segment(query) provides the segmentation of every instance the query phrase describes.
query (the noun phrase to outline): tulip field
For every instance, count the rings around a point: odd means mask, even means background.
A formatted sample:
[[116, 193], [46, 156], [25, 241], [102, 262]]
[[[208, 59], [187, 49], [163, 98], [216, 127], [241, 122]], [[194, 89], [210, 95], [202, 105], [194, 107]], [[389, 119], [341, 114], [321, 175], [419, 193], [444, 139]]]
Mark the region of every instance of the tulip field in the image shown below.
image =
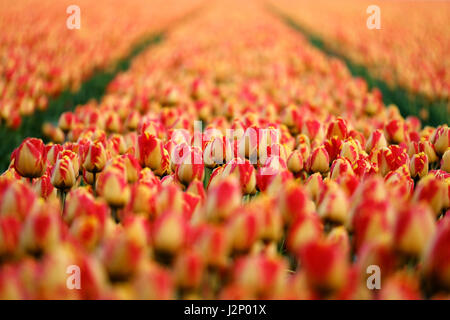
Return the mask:
[[[366, 8], [373, 2], [350, 0], [341, 1], [133, 0], [57, 0], [0, 0], [0, 217], [0, 299], [202, 299], [300, 299], [400, 300], [450, 299], [450, 28], [450, 1], [379, 1], [382, 29], [368, 29]], [[66, 26], [67, 6], [78, 5], [81, 25], [73, 30]]]

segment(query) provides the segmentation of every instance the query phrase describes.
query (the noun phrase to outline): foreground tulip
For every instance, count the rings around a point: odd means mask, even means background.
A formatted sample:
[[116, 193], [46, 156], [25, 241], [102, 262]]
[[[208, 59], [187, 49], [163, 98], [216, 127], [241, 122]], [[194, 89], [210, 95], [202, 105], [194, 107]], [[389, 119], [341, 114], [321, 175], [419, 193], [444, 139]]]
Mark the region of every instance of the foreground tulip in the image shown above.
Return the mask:
[[394, 243], [397, 250], [409, 256], [420, 258], [432, 237], [434, 236], [435, 228], [435, 223], [433, 213], [427, 205], [415, 205], [401, 210], [398, 215], [394, 230]]
[[240, 204], [242, 195], [241, 190], [237, 181], [234, 177], [230, 177], [222, 180], [218, 182], [208, 190], [205, 205], [205, 217], [210, 221], [215, 222], [219, 222], [227, 219], [232, 213]]
[[187, 238], [185, 238], [187, 229], [186, 222], [182, 216], [172, 212], [168, 211], [156, 219], [152, 231], [152, 236], [154, 249], [158, 259], [165, 263], [171, 262], [174, 257], [180, 252]]
[[426, 250], [422, 260], [424, 274], [431, 280], [433, 285], [439, 288], [444, 288], [448, 290], [450, 289], [450, 251], [449, 247], [450, 237], [450, 219], [446, 216], [438, 226], [436, 233], [427, 249]]
[[307, 276], [307, 280], [318, 292], [326, 293], [337, 290], [344, 285], [346, 270], [347, 272], [348, 264], [345, 254], [337, 243], [333, 243], [325, 240], [317, 240], [306, 244], [300, 252], [300, 260], [303, 266]]
[[33, 178], [40, 177], [44, 173], [46, 166], [46, 150], [42, 140], [34, 138], [26, 138], [22, 143], [14, 152], [15, 157], [14, 162], [14, 167], [18, 173], [24, 177], [32, 179]]

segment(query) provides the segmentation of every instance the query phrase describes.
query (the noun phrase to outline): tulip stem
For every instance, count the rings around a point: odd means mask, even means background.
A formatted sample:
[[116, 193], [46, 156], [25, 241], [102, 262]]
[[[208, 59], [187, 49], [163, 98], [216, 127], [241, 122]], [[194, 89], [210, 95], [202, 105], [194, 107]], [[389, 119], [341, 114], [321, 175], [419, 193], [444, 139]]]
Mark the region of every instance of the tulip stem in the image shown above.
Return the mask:
[[93, 192], [94, 197], [96, 197], [96, 173], [94, 170], [93, 175], [93, 182], [92, 186]]
[[33, 185], [33, 179], [31, 176], [29, 179], [30, 184]]
[[117, 225], [120, 221], [118, 215], [117, 208], [115, 207], [111, 207], [111, 211], [112, 217], [114, 220]]

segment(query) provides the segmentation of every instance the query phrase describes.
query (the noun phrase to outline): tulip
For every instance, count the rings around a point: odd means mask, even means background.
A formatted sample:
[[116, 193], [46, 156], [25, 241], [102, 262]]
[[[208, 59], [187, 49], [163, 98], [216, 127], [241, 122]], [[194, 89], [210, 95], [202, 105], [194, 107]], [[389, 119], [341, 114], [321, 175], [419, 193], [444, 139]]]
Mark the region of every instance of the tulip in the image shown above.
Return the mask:
[[0, 217], [0, 258], [2, 258], [14, 256], [17, 251], [19, 244], [20, 235], [22, 226], [19, 220], [16, 217], [12, 216], [10, 217]]
[[76, 180], [78, 175], [78, 171], [74, 167], [74, 161], [67, 155], [58, 159], [55, 165], [52, 169], [51, 174], [51, 182], [55, 188], [59, 189], [62, 193], [62, 196], [64, 200], [64, 194], [75, 185]]
[[323, 174], [324, 173], [328, 172], [329, 168], [329, 157], [328, 153], [325, 148], [326, 147], [321, 146], [314, 149], [309, 157], [307, 161], [306, 167], [307, 171], [311, 172], [312, 173], [318, 172]]
[[14, 162], [14, 167], [17, 172], [22, 176], [31, 179], [42, 176], [46, 168], [46, 150], [42, 140], [34, 138], [26, 138], [22, 143], [14, 152], [15, 157]]
[[394, 233], [394, 244], [397, 250], [409, 256], [416, 257], [421, 257], [428, 243], [434, 235], [435, 231], [435, 223], [432, 211], [430, 209], [427, 205], [414, 205], [400, 211], [395, 222]]
[[175, 262], [174, 266], [174, 270], [176, 282], [178, 286], [184, 289], [190, 289], [190, 290], [198, 288], [201, 284], [203, 278], [204, 272], [204, 263], [202, 255], [196, 252], [192, 251], [187, 251], [189, 252], [184, 252], [178, 256]]
[[153, 245], [157, 259], [162, 259], [162, 262], [169, 262], [180, 252], [186, 240], [185, 237], [187, 229], [186, 222], [182, 216], [176, 213], [167, 211], [156, 219], [152, 231], [152, 235]]
[[122, 208], [128, 203], [130, 196], [130, 189], [127, 183], [126, 177], [119, 171], [115, 169], [106, 170], [101, 172], [96, 183], [96, 188], [99, 195], [104, 198], [106, 202], [110, 205], [113, 211], [113, 217], [118, 223], [119, 219], [116, 210]]
[[342, 140], [347, 138], [348, 131], [347, 126], [347, 122], [343, 119], [339, 117], [334, 121], [329, 124], [327, 132], [327, 138], [329, 139], [333, 137], [337, 137], [337, 139]]
[[34, 191], [35, 190], [36, 194], [45, 199], [46, 199], [51, 196], [54, 192], [54, 186], [52, 185], [51, 178], [50, 176], [46, 174], [34, 181], [33, 186]]
[[448, 148], [450, 147], [450, 129], [448, 126], [444, 125], [445, 126], [439, 126], [436, 130], [431, 138], [431, 140], [437, 153], [442, 156]]
[[367, 153], [369, 153], [374, 149], [381, 149], [387, 147], [387, 142], [385, 137], [382, 131], [380, 130], [374, 130], [370, 135], [368, 140], [367, 141], [365, 149]]
[[153, 170], [155, 174], [161, 176], [169, 170], [169, 155], [167, 151], [163, 146], [163, 142], [154, 136], [147, 133], [144, 133], [138, 137], [137, 152], [137, 157], [142, 167], [148, 167]]
[[252, 164], [246, 159], [244, 160], [239, 158], [235, 158], [225, 165], [223, 170], [221, 174], [224, 177], [231, 176], [235, 176], [240, 182], [241, 187], [243, 194], [254, 194], [256, 191], [256, 175], [255, 170]]
[[96, 174], [104, 169], [106, 162], [106, 152], [104, 147], [102, 143], [98, 141], [94, 142], [94, 143], [90, 142], [86, 145], [81, 146], [80, 151], [81, 160], [83, 168], [87, 171], [93, 174], [92, 183], [95, 189], [96, 181]]
[[298, 150], [294, 150], [289, 156], [287, 160], [287, 164], [289, 171], [290, 171], [295, 174], [299, 173], [303, 168], [304, 164], [302, 155], [300, 151]]
[[322, 220], [328, 221], [339, 224], [346, 224], [348, 219], [349, 203], [346, 195], [340, 187], [336, 186], [328, 189], [324, 194], [319, 204], [317, 209], [318, 213]]
[[237, 180], [232, 177], [228, 177], [218, 182], [215, 185], [208, 189], [205, 205], [204, 207], [205, 211], [205, 216], [207, 220], [219, 222], [225, 220], [230, 217], [233, 211], [240, 205], [242, 196], [240, 187]]
[[130, 279], [133, 275], [137, 274], [139, 269], [143, 262], [145, 251], [138, 243], [124, 231], [118, 230], [112, 237], [108, 239], [102, 247], [101, 258], [111, 279], [120, 280], [124, 281]]
[[448, 202], [448, 191], [444, 182], [430, 174], [428, 174], [419, 181], [414, 191], [413, 201], [428, 203], [437, 217], [445, 206]]
[[406, 127], [402, 120], [394, 119], [393, 119], [386, 124], [384, 128], [385, 133], [387, 138], [389, 142], [395, 144], [399, 144], [406, 141], [407, 140]]
[[250, 256], [239, 259], [236, 263], [233, 272], [233, 281], [241, 286], [249, 295], [259, 298], [275, 298], [285, 290], [287, 283], [287, 277], [285, 271], [287, 267], [286, 261], [280, 258], [271, 258], [261, 255], [256, 256]]
[[433, 285], [439, 288], [450, 289], [450, 253], [448, 244], [450, 237], [450, 220], [447, 215], [441, 222], [437, 227], [436, 232], [429, 245], [426, 249], [421, 261], [423, 264], [423, 274], [431, 281]]
[[196, 179], [202, 181], [204, 173], [204, 165], [202, 157], [202, 153], [197, 149], [193, 147], [185, 156], [184, 154], [180, 164], [176, 168], [176, 175], [179, 181], [184, 184], [187, 185]]
[[335, 291], [341, 288], [344, 284], [346, 271], [347, 273], [348, 263], [346, 257], [339, 244], [324, 240], [316, 240], [305, 245], [300, 252], [300, 260], [305, 271], [309, 283], [320, 292], [324, 292]]
[[413, 155], [413, 156], [410, 160], [410, 169], [411, 177], [415, 178], [416, 177], [422, 178], [424, 176], [428, 174], [428, 158], [425, 153], [421, 152], [421, 153]]
[[306, 245], [310, 242], [314, 241], [322, 237], [323, 225], [320, 220], [316, 213], [310, 213], [298, 217], [292, 224], [289, 228], [287, 236], [287, 248], [291, 253], [296, 254]]
[[231, 249], [236, 252], [248, 252], [259, 237], [260, 233], [260, 221], [255, 211], [241, 209], [234, 212], [229, 221], [227, 225], [227, 230], [228, 228], [231, 244]]
[[446, 171], [448, 173], [450, 173], [450, 148], [443, 154], [441, 162], [441, 170]]

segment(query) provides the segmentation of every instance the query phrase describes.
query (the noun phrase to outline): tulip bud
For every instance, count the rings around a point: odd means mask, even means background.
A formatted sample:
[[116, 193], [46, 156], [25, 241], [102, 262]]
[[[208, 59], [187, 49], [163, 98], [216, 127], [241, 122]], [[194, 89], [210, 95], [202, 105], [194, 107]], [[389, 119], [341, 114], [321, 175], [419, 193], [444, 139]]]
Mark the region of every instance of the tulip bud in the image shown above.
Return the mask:
[[431, 138], [431, 140], [437, 153], [442, 156], [446, 150], [450, 147], [450, 128], [446, 125], [442, 126], [439, 126], [436, 130]]
[[203, 181], [204, 167], [202, 156], [202, 153], [196, 148], [192, 148], [187, 154], [183, 155], [181, 162], [176, 168], [176, 175], [179, 181], [184, 184], [187, 185], [194, 180], [198, 180]]
[[51, 177], [47, 174], [34, 181], [33, 186], [33, 188], [38, 195], [43, 198], [46, 199], [52, 195], [56, 194], [55, 193], [54, 187], [51, 182]]
[[201, 284], [203, 277], [204, 268], [204, 264], [202, 255], [193, 251], [188, 251], [180, 254], [177, 258], [175, 262], [174, 269], [175, 278], [178, 286], [184, 289], [193, 289], [198, 288]]
[[319, 239], [322, 235], [323, 229], [323, 225], [320, 220], [316, 213], [311, 213], [309, 214], [305, 214], [296, 218], [296, 219], [289, 228], [287, 236], [287, 248], [291, 253], [296, 254], [307, 244], [312, 241]]
[[59, 244], [61, 233], [61, 226], [58, 211], [48, 205], [43, 206], [37, 213], [28, 216], [24, 223], [20, 241], [20, 247], [26, 252], [37, 255], [40, 255], [53, 249]]
[[206, 200], [204, 208], [206, 218], [211, 221], [219, 221], [226, 220], [232, 213], [240, 204], [242, 195], [241, 193], [241, 189], [236, 179], [232, 177], [230, 177], [219, 181], [208, 189]]
[[304, 124], [302, 129], [302, 133], [306, 135], [311, 141], [315, 139], [319, 140], [317, 141], [322, 141], [324, 137], [324, 130], [322, 125], [320, 121], [316, 120], [306, 120]]
[[166, 300], [173, 299], [175, 295], [175, 290], [171, 276], [171, 273], [163, 268], [158, 267], [152, 265], [149, 269], [139, 272], [137, 276], [133, 279], [133, 287], [137, 295], [137, 299], [148, 300]]
[[27, 215], [34, 213], [38, 203], [36, 195], [33, 191], [29, 186], [29, 185], [16, 180], [0, 179], [0, 216], [14, 216], [23, 221]]
[[87, 145], [83, 145], [80, 149], [80, 154], [83, 168], [90, 172], [96, 173], [102, 171], [106, 164], [107, 159], [106, 156], [106, 152], [102, 143], [97, 141], [93, 143], [89, 142]]
[[450, 233], [450, 220], [447, 212], [447, 216], [441, 219], [441, 223], [438, 224], [436, 232], [434, 236], [431, 240], [430, 244], [426, 250], [422, 260], [423, 264], [423, 271], [426, 277], [431, 281], [433, 285], [449, 290], [450, 288], [450, 253], [449, 249]]
[[295, 174], [299, 173], [303, 168], [304, 162], [303, 163], [303, 158], [301, 152], [298, 150], [294, 150], [289, 156], [287, 160], [287, 164], [289, 171], [290, 171]]
[[305, 186], [311, 197], [314, 201], [317, 201], [319, 194], [321, 191], [323, 187], [323, 179], [321, 174], [319, 173], [314, 173], [307, 180], [306, 179]]
[[168, 211], [182, 215], [183, 211], [183, 206], [184, 202], [183, 193], [178, 185], [172, 184], [164, 185], [160, 188], [155, 196], [155, 211], [157, 218], [165, 212]]
[[317, 172], [324, 173], [328, 172], [329, 168], [329, 157], [328, 153], [325, 148], [326, 147], [321, 146], [314, 149], [308, 159], [306, 166], [307, 171], [311, 172], [312, 173]]
[[14, 163], [14, 167], [17, 172], [22, 176], [28, 178], [34, 178], [42, 176], [45, 170], [46, 166], [46, 150], [42, 140], [34, 138], [26, 138], [22, 143], [14, 152], [15, 156]]
[[261, 255], [257, 255], [253, 256], [246, 256], [236, 261], [233, 272], [233, 282], [239, 284], [247, 294], [256, 298], [265, 298], [272, 299], [277, 297], [284, 292], [287, 284], [287, 276], [285, 272], [287, 265], [286, 260], [279, 258], [272, 258]]
[[13, 256], [17, 251], [19, 244], [20, 235], [22, 226], [18, 218], [13, 216], [9, 217], [0, 217], [0, 259], [5, 257], [9, 257]]
[[406, 273], [401, 272], [394, 274], [385, 280], [381, 289], [378, 296], [379, 300], [421, 300], [422, 298], [420, 291], [420, 286], [418, 281], [419, 280]]
[[279, 208], [283, 216], [284, 221], [288, 225], [295, 221], [298, 217], [307, 214], [311, 213], [315, 210], [314, 204], [308, 197], [308, 195], [301, 185], [295, 182], [289, 182], [283, 186], [283, 188], [280, 193], [279, 200]]
[[339, 117], [334, 121], [329, 124], [327, 132], [327, 138], [329, 139], [335, 136], [336, 137], [340, 140], [346, 139], [348, 134], [347, 127], [347, 122], [343, 119]]
[[382, 131], [380, 130], [374, 130], [370, 135], [368, 140], [367, 140], [365, 149], [367, 153], [369, 153], [374, 149], [379, 149], [387, 147], [387, 142], [385, 137]]
[[70, 158], [70, 157], [66, 155], [59, 159], [57, 161], [51, 172], [51, 183], [58, 189], [65, 191], [73, 187], [76, 181], [78, 174], [75, 170], [74, 166], [74, 162]]
[[138, 272], [145, 256], [145, 251], [129, 234], [124, 231], [119, 229], [111, 238], [107, 238], [106, 241], [102, 247], [101, 256], [104, 265], [108, 273], [110, 278], [117, 280], [127, 280]]
[[114, 208], [121, 208], [125, 206], [128, 202], [130, 197], [130, 189], [124, 174], [116, 169], [109, 169], [100, 173], [100, 174], [96, 183], [96, 189], [99, 195], [103, 197], [110, 206]]
[[221, 177], [234, 176], [240, 181], [241, 187], [243, 194], [254, 194], [256, 191], [256, 175], [255, 170], [252, 164], [246, 159], [244, 160], [239, 158], [235, 158], [225, 165], [224, 169], [221, 174], [223, 176]]
[[384, 177], [389, 171], [393, 171], [406, 164], [409, 168], [409, 159], [407, 153], [400, 147], [396, 145], [391, 145], [387, 148], [383, 148], [378, 155], [378, 163], [380, 172]]
[[318, 240], [307, 243], [300, 252], [300, 260], [307, 277], [309, 284], [311, 285], [319, 291], [333, 291], [337, 290], [343, 286], [345, 281], [345, 276], [347, 272], [348, 266], [347, 258], [345, 254], [342, 250], [339, 244], [324, 240]]
[[341, 146], [340, 157], [346, 158], [348, 160], [352, 163], [353, 163], [359, 159], [359, 148], [358, 144], [355, 140], [351, 139], [344, 141]]
[[180, 251], [184, 245], [187, 228], [186, 222], [182, 216], [174, 212], [167, 211], [155, 220], [152, 231], [153, 246], [157, 255], [173, 257]]
[[248, 210], [241, 209], [234, 212], [229, 221], [227, 228], [229, 232], [231, 244], [231, 248], [236, 252], [248, 252], [259, 237], [260, 229], [259, 220], [255, 212]]
[[154, 136], [147, 133], [143, 133], [138, 137], [137, 152], [137, 157], [142, 167], [148, 167], [153, 170], [155, 174], [161, 176], [169, 170], [169, 155], [167, 151], [164, 147], [162, 141], [158, 139]]
[[450, 147], [444, 154], [442, 157], [441, 164], [441, 170], [446, 171], [448, 173], [450, 173]]
[[335, 160], [334, 160], [331, 166], [331, 173], [330, 175], [331, 179], [336, 180], [340, 177], [344, 176], [345, 175], [354, 175], [354, 174], [351, 163], [347, 158], [339, 157]]
[[418, 144], [418, 150], [420, 151], [415, 153], [423, 152], [427, 155], [429, 164], [430, 163], [434, 163], [438, 161], [440, 159], [439, 158], [436, 153], [433, 144], [429, 141], [419, 141]]
[[428, 158], [425, 153], [421, 152], [421, 153], [413, 155], [410, 161], [410, 169], [411, 177], [415, 178], [416, 177], [422, 178], [424, 176], [428, 174]]
[[418, 183], [415, 189], [413, 197], [413, 201], [428, 203], [437, 217], [445, 206], [448, 202], [448, 190], [444, 182], [430, 174], [426, 175]]
[[421, 257], [428, 243], [434, 235], [435, 231], [435, 223], [433, 214], [427, 205], [417, 205], [408, 207], [400, 211], [395, 222], [394, 235], [394, 244], [397, 249], [408, 256], [417, 257]]
[[231, 158], [233, 154], [232, 146], [227, 137], [223, 136], [224, 137], [216, 137], [206, 145], [204, 152], [204, 156], [203, 156], [205, 164], [208, 168], [213, 168], [217, 166], [217, 165], [221, 165], [227, 163]]
[[407, 138], [406, 126], [402, 120], [397, 119], [393, 119], [386, 124], [384, 129], [387, 137], [388, 141], [394, 144], [399, 144], [403, 142], [406, 142]]
[[318, 213], [322, 220], [329, 221], [340, 224], [346, 224], [348, 218], [349, 204], [347, 196], [344, 192], [340, 187], [336, 185], [335, 187], [331, 187], [324, 193], [323, 197], [318, 206]]

